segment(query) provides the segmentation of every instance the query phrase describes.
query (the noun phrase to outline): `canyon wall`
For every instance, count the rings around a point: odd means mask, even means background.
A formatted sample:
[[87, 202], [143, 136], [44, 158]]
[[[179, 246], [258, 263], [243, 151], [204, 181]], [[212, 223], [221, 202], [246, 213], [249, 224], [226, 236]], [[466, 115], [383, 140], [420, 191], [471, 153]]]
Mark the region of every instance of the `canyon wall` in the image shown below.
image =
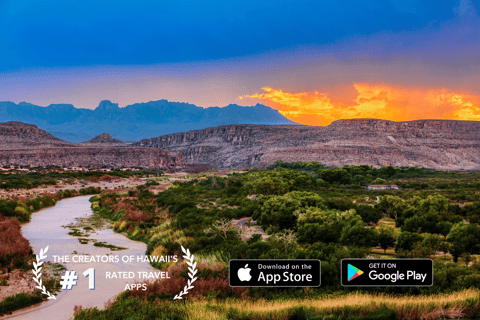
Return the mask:
[[184, 155], [187, 164], [200, 163], [209, 164], [224, 168], [238, 168], [269, 165], [277, 160], [289, 161], [317, 161], [330, 166], [356, 165], [365, 164], [377, 167], [388, 165], [397, 166], [413, 166], [447, 170], [480, 170], [480, 122], [472, 121], [437, 120], [422, 120], [401, 122], [373, 119], [337, 120], [326, 127], [300, 126], [287, 125], [279, 126], [255, 125], [230, 125], [166, 135], [133, 143], [137, 146], [158, 148], [171, 152], [178, 152]]

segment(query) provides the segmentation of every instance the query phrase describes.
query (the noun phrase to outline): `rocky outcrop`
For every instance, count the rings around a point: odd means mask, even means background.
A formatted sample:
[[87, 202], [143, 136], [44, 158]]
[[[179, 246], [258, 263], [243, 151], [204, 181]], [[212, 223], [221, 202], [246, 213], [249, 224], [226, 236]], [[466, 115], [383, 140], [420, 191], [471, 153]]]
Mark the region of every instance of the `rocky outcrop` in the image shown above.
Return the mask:
[[184, 167], [184, 160], [183, 155], [170, 153], [159, 149], [123, 146], [104, 146], [101, 142], [110, 141], [103, 144], [116, 144], [109, 135], [104, 135], [96, 141], [87, 145], [68, 143], [56, 138], [34, 125], [17, 122], [0, 123], [0, 165], [39, 166], [77, 167], [79, 166], [95, 168], [104, 167], [128, 168], [137, 167], [153, 169], [174, 169]]
[[103, 133], [88, 141], [84, 142], [81, 143], [82, 146], [100, 146], [104, 147], [111, 146], [127, 146], [131, 144], [131, 143], [124, 142], [120, 140], [113, 138], [110, 134], [106, 133]]
[[108, 144], [123, 143], [122, 141], [114, 138], [109, 134], [107, 133], [103, 133], [88, 141], [87, 142], [87, 143], [98, 144], [96, 143], [103, 144]]
[[33, 166], [84, 167], [98, 168], [102, 167], [133, 168], [135, 167], [153, 169], [173, 169], [177, 167], [183, 167], [183, 160], [178, 157], [173, 157], [167, 152], [162, 150], [150, 148], [150, 149], [135, 147], [108, 147], [104, 148], [96, 147], [68, 147], [64, 148], [38, 148], [9, 150], [12, 152], [0, 152], [0, 165], [13, 164], [23, 166]]
[[401, 122], [373, 119], [337, 120], [326, 127], [300, 126], [230, 125], [166, 135], [150, 139], [145, 139], [133, 145], [158, 148], [169, 151], [183, 153], [187, 164], [203, 163], [221, 167], [238, 168], [271, 164], [277, 160], [290, 161], [317, 161], [331, 166], [356, 165], [365, 164], [378, 167], [386, 165], [399, 166], [413, 166], [447, 170], [480, 170], [480, 122], [472, 121], [432, 120], [422, 120]]

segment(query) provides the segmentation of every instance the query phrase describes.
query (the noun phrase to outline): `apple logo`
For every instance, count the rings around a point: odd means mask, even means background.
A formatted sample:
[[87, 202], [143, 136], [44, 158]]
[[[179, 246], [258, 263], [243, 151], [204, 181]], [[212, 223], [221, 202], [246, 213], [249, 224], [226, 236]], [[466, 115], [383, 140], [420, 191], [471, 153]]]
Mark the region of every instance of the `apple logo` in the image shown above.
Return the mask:
[[246, 263], [245, 268], [240, 268], [237, 273], [238, 277], [241, 281], [250, 281], [252, 277], [250, 274], [250, 268], [246, 268], [248, 267], [248, 263], [247, 265]]

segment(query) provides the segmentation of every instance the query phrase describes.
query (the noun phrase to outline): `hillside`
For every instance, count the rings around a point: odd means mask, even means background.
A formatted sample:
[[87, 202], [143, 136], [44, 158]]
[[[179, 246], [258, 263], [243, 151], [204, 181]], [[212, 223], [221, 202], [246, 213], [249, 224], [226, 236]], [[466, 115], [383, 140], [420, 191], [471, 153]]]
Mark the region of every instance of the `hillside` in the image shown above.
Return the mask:
[[[170, 169], [184, 166], [183, 155], [174, 154], [158, 149], [122, 146], [101, 146], [76, 144], [65, 142], [38, 128], [37, 126], [18, 122], [8, 122], [0, 124], [0, 165], [39, 166], [49, 166], [69, 167], [84, 166], [97, 167], [138, 167], [154, 169]], [[103, 141], [107, 140], [112, 141], [103, 135]]]
[[187, 164], [198, 163], [210, 164], [219, 167], [239, 168], [251, 166], [267, 165], [279, 160], [291, 162], [296, 161], [317, 161], [331, 166], [356, 165], [368, 164], [376, 167], [383, 166], [413, 166], [447, 170], [480, 170], [480, 122], [470, 121], [436, 120], [425, 120], [398, 122], [374, 119], [338, 120], [326, 127], [298, 126], [231, 125], [166, 135], [155, 138], [142, 140], [134, 145], [157, 148], [182, 153]]
[[222, 108], [216, 107], [206, 108], [198, 107], [192, 104], [173, 102], [162, 100], [135, 104], [120, 108], [115, 103], [105, 100], [100, 103], [98, 107], [93, 110], [89, 109], [78, 109], [68, 104], [54, 104], [47, 107], [42, 107], [27, 103], [0, 102], [0, 122], [11, 121], [18, 121], [34, 124], [60, 139], [71, 142], [80, 142], [87, 141], [102, 133], [107, 133], [123, 141], [137, 141], [141, 139], [194, 129], [201, 129], [214, 126], [233, 124], [253, 124], [286, 125], [295, 123], [282, 116], [279, 112], [270, 108], [259, 104], [251, 107], [243, 107], [236, 105], [230, 105]]
[[7, 149], [15, 149], [29, 147], [37, 148], [56, 147], [63, 147], [74, 146], [74, 144], [63, 141], [55, 137], [46, 131], [39, 129], [36, 125], [32, 125], [14, 121], [9, 121], [11, 122], [0, 123], [0, 149], [6, 150]]

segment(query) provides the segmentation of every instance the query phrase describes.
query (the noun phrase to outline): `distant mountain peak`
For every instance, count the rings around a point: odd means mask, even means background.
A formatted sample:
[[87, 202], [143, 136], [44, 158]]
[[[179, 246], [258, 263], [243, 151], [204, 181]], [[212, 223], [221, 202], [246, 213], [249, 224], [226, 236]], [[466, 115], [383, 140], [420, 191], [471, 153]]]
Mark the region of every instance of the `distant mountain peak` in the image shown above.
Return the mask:
[[99, 105], [95, 110], [106, 110], [119, 109], [118, 104], [119, 103], [113, 103], [109, 100], [102, 100]]
[[46, 108], [56, 109], [54, 110], [59, 110], [70, 111], [75, 109], [75, 107], [71, 104], [51, 104]]
[[122, 143], [122, 141], [114, 138], [108, 133], [103, 133], [88, 141], [88, 143]]
[[21, 102], [17, 104], [19, 105], [17, 106], [36, 106], [32, 104], [27, 102]]

